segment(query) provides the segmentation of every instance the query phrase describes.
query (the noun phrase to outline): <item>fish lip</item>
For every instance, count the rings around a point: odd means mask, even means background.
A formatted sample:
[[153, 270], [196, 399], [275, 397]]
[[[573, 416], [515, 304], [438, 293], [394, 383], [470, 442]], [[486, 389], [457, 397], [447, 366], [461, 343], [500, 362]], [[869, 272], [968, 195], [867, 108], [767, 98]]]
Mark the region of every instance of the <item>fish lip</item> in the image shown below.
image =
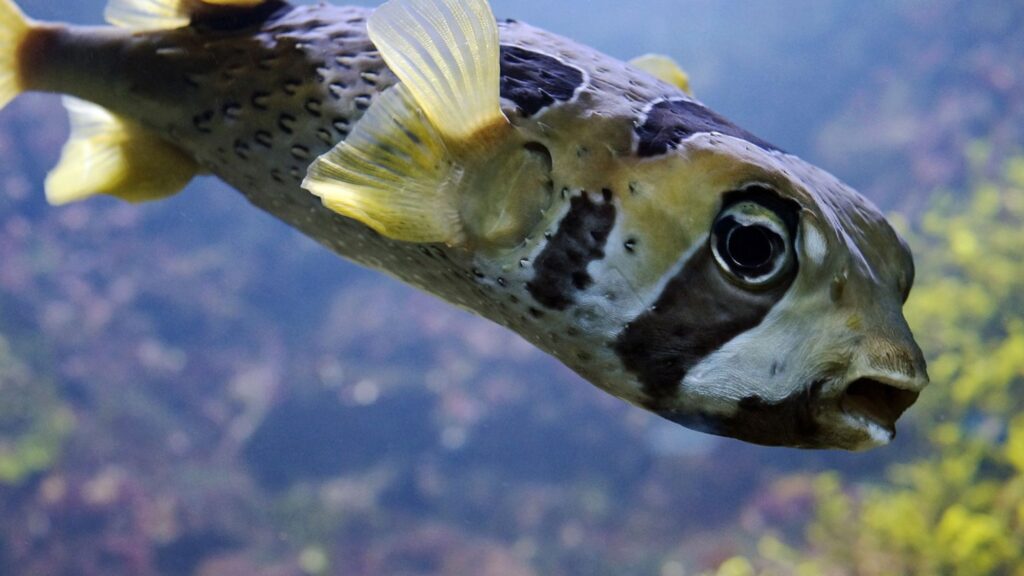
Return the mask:
[[834, 397], [835, 406], [844, 428], [860, 437], [860, 441], [855, 443], [854, 449], [866, 449], [890, 443], [896, 436], [896, 423], [909, 407], [915, 403], [919, 396], [920, 388], [911, 382], [901, 379], [872, 374], [853, 378], [847, 381]]

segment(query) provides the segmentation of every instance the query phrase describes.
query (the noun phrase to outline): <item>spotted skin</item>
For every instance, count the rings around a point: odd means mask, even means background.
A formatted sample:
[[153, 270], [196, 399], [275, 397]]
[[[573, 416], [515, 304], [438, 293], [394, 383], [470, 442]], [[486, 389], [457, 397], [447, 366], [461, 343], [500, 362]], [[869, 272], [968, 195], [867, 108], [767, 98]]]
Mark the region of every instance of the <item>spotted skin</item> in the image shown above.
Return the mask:
[[[843, 421], [834, 400], [848, 377], [872, 368], [871, 376], [919, 388], [926, 379], [923, 361], [898, 310], [880, 291], [906, 290], [909, 253], [875, 208], [827, 174], [781, 151], [718, 115], [672, 86], [588, 47], [516, 21], [500, 22], [502, 111], [526, 144], [551, 156], [551, 189], [563, 191], [517, 243], [496, 250], [409, 243], [390, 239], [328, 209], [300, 185], [311, 162], [347, 138], [380, 95], [398, 82], [366, 34], [369, 9], [326, 5], [294, 6], [274, 0], [255, 10], [231, 9], [198, 18], [188, 28], [142, 33], [106, 28], [43, 26], [22, 46], [23, 76], [30, 89], [70, 94], [96, 103], [137, 122], [187, 152], [205, 170], [235, 187], [251, 202], [344, 257], [386, 273], [512, 329], [609, 393], [686, 425], [766, 444], [857, 448], [879, 443], [876, 429]], [[820, 232], [815, 250], [793, 254], [802, 261], [792, 278], [768, 291], [749, 293], [723, 282], [707, 249], [707, 232], [725, 202], [724, 193], [758, 181], [799, 205], [800, 228], [814, 224]], [[787, 345], [788, 327], [812, 319], [828, 319], [804, 330], [824, 330], [828, 336]], [[840, 327], [856, 315], [865, 332], [847, 337]], [[780, 414], [810, 415], [807, 422], [772, 424]], [[828, 297], [835, 276], [846, 278], [842, 297]], [[802, 351], [803, 357], [766, 358], [769, 350]], [[885, 354], [860, 351], [860, 340]], [[767, 367], [786, 364], [784, 375]]]

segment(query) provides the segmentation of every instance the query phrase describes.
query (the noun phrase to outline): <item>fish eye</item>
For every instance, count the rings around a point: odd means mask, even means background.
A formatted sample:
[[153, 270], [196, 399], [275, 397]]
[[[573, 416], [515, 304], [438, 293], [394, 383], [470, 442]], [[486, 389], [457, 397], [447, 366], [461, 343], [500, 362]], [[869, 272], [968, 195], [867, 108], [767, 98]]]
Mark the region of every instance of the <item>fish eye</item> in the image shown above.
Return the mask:
[[754, 288], [770, 285], [792, 267], [794, 261], [790, 229], [781, 215], [771, 208], [754, 200], [744, 200], [728, 206], [717, 218], [712, 229], [711, 246], [717, 263], [729, 278], [745, 286]]

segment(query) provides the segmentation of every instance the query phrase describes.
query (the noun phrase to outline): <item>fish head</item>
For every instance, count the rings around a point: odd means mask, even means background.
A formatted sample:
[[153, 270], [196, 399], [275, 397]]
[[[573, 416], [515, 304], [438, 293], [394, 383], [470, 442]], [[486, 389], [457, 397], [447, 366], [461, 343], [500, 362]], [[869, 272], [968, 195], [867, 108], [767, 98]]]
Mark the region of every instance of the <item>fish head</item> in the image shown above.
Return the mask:
[[635, 242], [636, 257], [629, 271], [650, 304], [619, 333], [613, 348], [643, 394], [639, 403], [663, 417], [695, 429], [765, 445], [860, 450], [886, 444], [895, 436], [895, 423], [928, 382], [924, 358], [901, 311], [914, 279], [914, 263], [907, 245], [870, 202], [826, 172], [798, 158], [734, 135], [704, 133], [691, 136], [660, 156], [642, 160], [626, 170], [635, 194], [623, 198], [623, 232]]

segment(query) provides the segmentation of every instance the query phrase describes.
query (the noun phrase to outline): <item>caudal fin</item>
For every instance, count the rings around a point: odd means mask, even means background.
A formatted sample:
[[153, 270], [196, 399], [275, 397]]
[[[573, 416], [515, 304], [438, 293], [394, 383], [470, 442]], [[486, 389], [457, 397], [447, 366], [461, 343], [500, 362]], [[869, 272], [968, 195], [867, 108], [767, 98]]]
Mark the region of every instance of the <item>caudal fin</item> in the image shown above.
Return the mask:
[[0, 0], [0, 109], [5, 106], [16, 96], [23, 91], [18, 66], [20, 47], [31, 27], [30, 22], [12, 0]]

